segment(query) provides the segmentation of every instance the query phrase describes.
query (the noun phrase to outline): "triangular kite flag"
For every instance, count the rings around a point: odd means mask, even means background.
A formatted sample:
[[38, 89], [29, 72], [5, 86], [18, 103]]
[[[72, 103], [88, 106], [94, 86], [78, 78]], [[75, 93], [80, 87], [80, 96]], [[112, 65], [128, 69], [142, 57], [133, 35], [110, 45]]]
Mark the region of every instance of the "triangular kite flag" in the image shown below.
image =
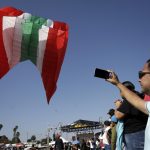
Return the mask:
[[56, 89], [56, 85], [64, 58], [67, 46], [68, 38], [68, 26], [66, 23], [55, 21], [32, 15], [28, 13], [25, 13], [21, 10], [11, 7], [7, 7], [0, 9], [0, 79], [13, 67], [17, 64], [22, 61], [29, 60], [36, 65], [38, 69], [41, 74], [47, 98], [48, 104]]

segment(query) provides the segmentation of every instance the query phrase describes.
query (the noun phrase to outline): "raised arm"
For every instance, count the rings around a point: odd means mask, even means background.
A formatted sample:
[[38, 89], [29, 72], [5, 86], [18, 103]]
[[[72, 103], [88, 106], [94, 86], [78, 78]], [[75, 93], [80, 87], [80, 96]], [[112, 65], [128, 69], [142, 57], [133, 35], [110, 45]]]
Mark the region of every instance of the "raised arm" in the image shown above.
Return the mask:
[[124, 98], [135, 107], [146, 114], [148, 114], [147, 110], [145, 106], [145, 101], [143, 100], [133, 92], [131, 91], [122, 84], [119, 80], [117, 76], [114, 72], [110, 72], [112, 73], [111, 78], [107, 79], [106, 81], [107, 81], [115, 85], [121, 92]]

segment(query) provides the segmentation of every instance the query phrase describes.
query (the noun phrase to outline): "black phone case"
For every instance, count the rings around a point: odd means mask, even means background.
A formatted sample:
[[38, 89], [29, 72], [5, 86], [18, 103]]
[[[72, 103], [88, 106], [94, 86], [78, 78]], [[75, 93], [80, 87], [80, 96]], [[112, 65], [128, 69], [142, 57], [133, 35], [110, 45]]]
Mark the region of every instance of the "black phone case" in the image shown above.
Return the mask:
[[93, 76], [105, 79], [108, 79], [109, 77], [110, 72], [107, 71], [102, 69], [96, 68], [95, 71], [95, 75]]

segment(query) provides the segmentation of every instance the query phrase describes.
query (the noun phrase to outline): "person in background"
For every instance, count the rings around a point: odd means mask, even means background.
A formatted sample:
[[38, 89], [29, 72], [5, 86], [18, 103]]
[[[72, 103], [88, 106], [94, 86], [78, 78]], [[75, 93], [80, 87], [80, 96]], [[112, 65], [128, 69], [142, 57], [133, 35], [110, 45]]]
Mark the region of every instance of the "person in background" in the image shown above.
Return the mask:
[[96, 146], [94, 138], [90, 138], [89, 142], [90, 144], [90, 150], [95, 150]]
[[112, 107], [111, 110], [110, 108], [107, 114], [111, 116], [111, 118], [114, 114], [114, 110], [115, 111]]
[[110, 121], [107, 121], [107, 119], [104, 123], [104, 133], [102, 137], [104, 146], [105, 148], [105, 150], [111, 150], [111, 142], [110, 144], [111, 140], [111, 135], [110, 131], [111, 133]]
[[[115, 85], [120, 91], [122, 96], [130, 103], [135, 107], [144, 113], [148, 115], [149, 115], [147, 124], [145, 132], [145, 137], [144, 150], [149, 150], [150, 148], [150, 104], [149, 100], [148, 102], [145, 101], [139, 96], [134, 92], [129, 89], [124, 85], [120, 82], [116, 74], [112, 71], [110, 71], [111, 73], [111, 77], [108, 79], [105, 80]], [[141, 86], [142, 90], [143, 93], [149, 95], [150, 95], [150, 58], [144, 65], [141, 71], [139, 71], [139, 82]], [[138, 144], [137, 142], [136, 144]]]
[[100, 150], [100, 140], [97, 136], [95, 142], [96, 146], [96, 150]]
[[116, 138], [117, 140], [116, 126], [118, 121], [116, 117], [115, 116], [114, 114], [111, 118], [111, 125], [110, 123], [111, 131], [111, 150], [115, 150], [116, 148]]
[[109, 113], [107, 113], [110, 117], [109, 121], [111, 121], [111, 118], [114, 114], [115, 110], [112, 108], [107, 112]]
[[30, 150], [36, 150], [36, 146], [35, 148], [34, 144], [32, 144], [32, 148], [31, 146]]
[[[116, 127], [117, 138], [116, 141], [116, 150], [123, 150], [124, 149], [123, 136], [124, 124], [123, 119], [118, 119], [118, 121]], [[116, 110], [114, 111], [118, 111], [117, 110], [122, 104], [122, 100], [118, 99], [114, 102], [115, 104]]]
[[58, 132], [55, 137], [56, 138], [55, 141], [55, 145], [54, 150], [64, 150], [64, 144], [61, 138], [60, 139], [60, 134]]
[[[144, 148], [144, 134], [146, 126], [147, 119], [147, 115], [146, 115], [137, 109], [133, 106], [123, 97], [122, 92], [120, 92], [121, 96], [123, 99], [123, 101], [119, 108], [115, 111], [115, 115], [118, 119], [122, 119], [124, 123], [123, 136], [125, 147], [128, 150], [138, 150], [136, 149], [143, 150]], [[135, 91], [135, 86], [130, 81], [126, 81], [122, 83], [125, 86], [130, 90], [137, 94], [138, 95], [142, 98], [143, 98], [143, 94], [138, 93], [140, 92]]]
[[81, 141], [81, 145], [80, 150], [87, 150], [87, 147], [85, 139], [82, 139]]
[[100, 150], [103, 150], [104, 148], [103, 137], [104, 131], [102, 130], [99, 136], [100, 142]]

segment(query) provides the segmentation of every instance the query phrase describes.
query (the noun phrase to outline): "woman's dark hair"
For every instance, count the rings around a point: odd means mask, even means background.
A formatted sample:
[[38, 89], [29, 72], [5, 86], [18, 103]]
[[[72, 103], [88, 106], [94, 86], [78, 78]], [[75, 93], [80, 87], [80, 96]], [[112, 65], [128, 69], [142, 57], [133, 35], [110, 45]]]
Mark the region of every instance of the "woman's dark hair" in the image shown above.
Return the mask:
[[121, 83], [129, 89], [133, 91], [135, 90], [135, 87], [133, 83], [129, 81], [124, 81], [126, 82]]
[[130, 90], [138, 95], [139, 97], [144, 98], [144, 94], [139, 92], [135, 90], [135, 87], [133, 83], [129, 81], [124, 81], [126, 82], [121, 83], [128, 88]]

